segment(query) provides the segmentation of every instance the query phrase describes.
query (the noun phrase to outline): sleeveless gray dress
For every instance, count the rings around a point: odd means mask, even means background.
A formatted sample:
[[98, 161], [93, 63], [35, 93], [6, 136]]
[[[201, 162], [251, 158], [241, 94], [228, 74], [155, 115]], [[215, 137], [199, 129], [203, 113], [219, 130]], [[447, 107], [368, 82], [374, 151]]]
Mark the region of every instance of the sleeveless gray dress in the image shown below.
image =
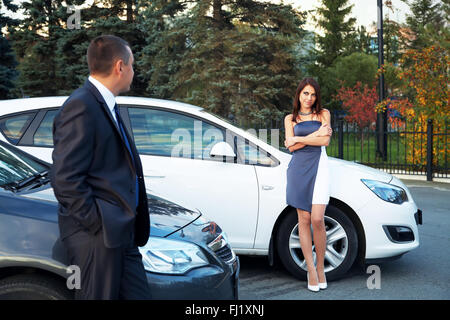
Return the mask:
[[[312, 146], [308, 145], [300, 149], [294, 151], [290, 162], [288, 166], [287, 173], [286, 201], [288, 205], [311, 213], [312, 204], [329, 204], [330, 187], [328, 163], [328, 158], [326, 154], [326, 150], [324, 146]], [[317, 130], [321, 127], [322, 123], [316, 120], [298, 122], [294, 127], [294, 136], [306, 136]]]

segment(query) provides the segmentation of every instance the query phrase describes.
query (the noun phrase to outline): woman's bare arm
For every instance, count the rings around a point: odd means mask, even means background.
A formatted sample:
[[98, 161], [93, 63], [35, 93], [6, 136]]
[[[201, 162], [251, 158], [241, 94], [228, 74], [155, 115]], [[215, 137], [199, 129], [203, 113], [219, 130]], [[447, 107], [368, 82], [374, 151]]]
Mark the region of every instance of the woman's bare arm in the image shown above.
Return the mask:
[[[292, 114], [290, 114], [285, 117], [285, 137], [286, 141], [287, 141], [289, 137], [294, 137], [294, 131], [293, 127], [294, 125], [292, 121]], [[303, 148], [306, 145], [302, 143], [295, 143], [297, 144], [288, 147], [289, 151], [292, 152], [299, 149]], [[285, 141], [285, 143], [286, 148], [287, 146]]]
[[285, 121], [285, 147], [287, 147], [288, 148], [290, 152], [294, 152], [294, 151], [302, 148], [305, 147], [305, 144], [301, 143], [297, 143], [294, 145], [288, 147], [286, 143], [289, 137], [294, 137], [294, 124], [292, 121], [292, 114], [286, 116]]
[[331, 127], [330, 122], [330, 115], [329, 110], [323, 109], [321, 116], [322, 120], [322, 125], [320, 129], [304, 137], [291, 135], [293, 136], [286, 138], [286, 145], [289, 145], [289, 149], [294, 148], [297, 144], [301, 144], [303, 148], [305, 145], [318, 146], [328, 146], [330, 140], [331, 134], [327, 133], [329, 128]]

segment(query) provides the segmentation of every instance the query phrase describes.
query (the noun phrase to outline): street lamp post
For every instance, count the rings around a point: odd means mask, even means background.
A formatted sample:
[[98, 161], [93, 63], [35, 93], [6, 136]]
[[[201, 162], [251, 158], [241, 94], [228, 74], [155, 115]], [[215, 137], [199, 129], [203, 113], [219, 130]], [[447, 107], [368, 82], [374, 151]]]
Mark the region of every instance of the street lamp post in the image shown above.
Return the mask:
[[[387, 110], [377, 114], [377, 121], [376, 125], [377, 137], [377, 152], [380, 157], [385, 161], [387, 160]], [[377, 0], [378, 11], [378, 68], [382, 68], [384, 65], [384, 57], [383, 30], [382, 2], [383, 0]], [[381, 73], [379, 79], [379, 102], [385, 99], [384, 73]]]

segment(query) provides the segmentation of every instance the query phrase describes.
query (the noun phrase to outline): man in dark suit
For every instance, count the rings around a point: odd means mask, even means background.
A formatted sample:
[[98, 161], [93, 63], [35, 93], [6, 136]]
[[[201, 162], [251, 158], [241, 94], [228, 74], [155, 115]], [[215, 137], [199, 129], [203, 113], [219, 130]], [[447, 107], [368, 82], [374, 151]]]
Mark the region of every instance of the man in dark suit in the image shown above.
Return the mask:
[[90, 74], [83, 87], [75, 90], [65, 102], [55, 118], [53, 127], [54, 149], [52, 157], [51, 183], [59, 203], [58, 218], [61, 239], [67, 250], [71, 265], [79, 265], [81, 272], [81, 289], [76, 290], [75, 295], [76, 299], [148, 299], [150, 295], [142, 258], [137, 247], [145, 245], [149, 237], [150, 227], [148, 207], [141, 162], [133, 141], [126, 131], [115, 102], [115, 96], [129, 90], [133, 79], [133, 54], [127, 42], [115, 36], [105, 35], [93, 39], [87, 51], [87, 58]]

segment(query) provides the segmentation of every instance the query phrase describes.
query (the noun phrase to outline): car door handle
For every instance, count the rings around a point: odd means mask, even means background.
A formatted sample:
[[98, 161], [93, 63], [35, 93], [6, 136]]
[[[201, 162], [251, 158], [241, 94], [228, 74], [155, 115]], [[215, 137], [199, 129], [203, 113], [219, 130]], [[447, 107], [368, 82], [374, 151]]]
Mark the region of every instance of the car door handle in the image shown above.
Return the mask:
[[262, 189], [265, 190], [272, 190], [275, 188], [273, 186], [267, 185], [262, 185]]
[[165, 178], [165, 176], [159, 175], [144, 175], [145, 178]]

